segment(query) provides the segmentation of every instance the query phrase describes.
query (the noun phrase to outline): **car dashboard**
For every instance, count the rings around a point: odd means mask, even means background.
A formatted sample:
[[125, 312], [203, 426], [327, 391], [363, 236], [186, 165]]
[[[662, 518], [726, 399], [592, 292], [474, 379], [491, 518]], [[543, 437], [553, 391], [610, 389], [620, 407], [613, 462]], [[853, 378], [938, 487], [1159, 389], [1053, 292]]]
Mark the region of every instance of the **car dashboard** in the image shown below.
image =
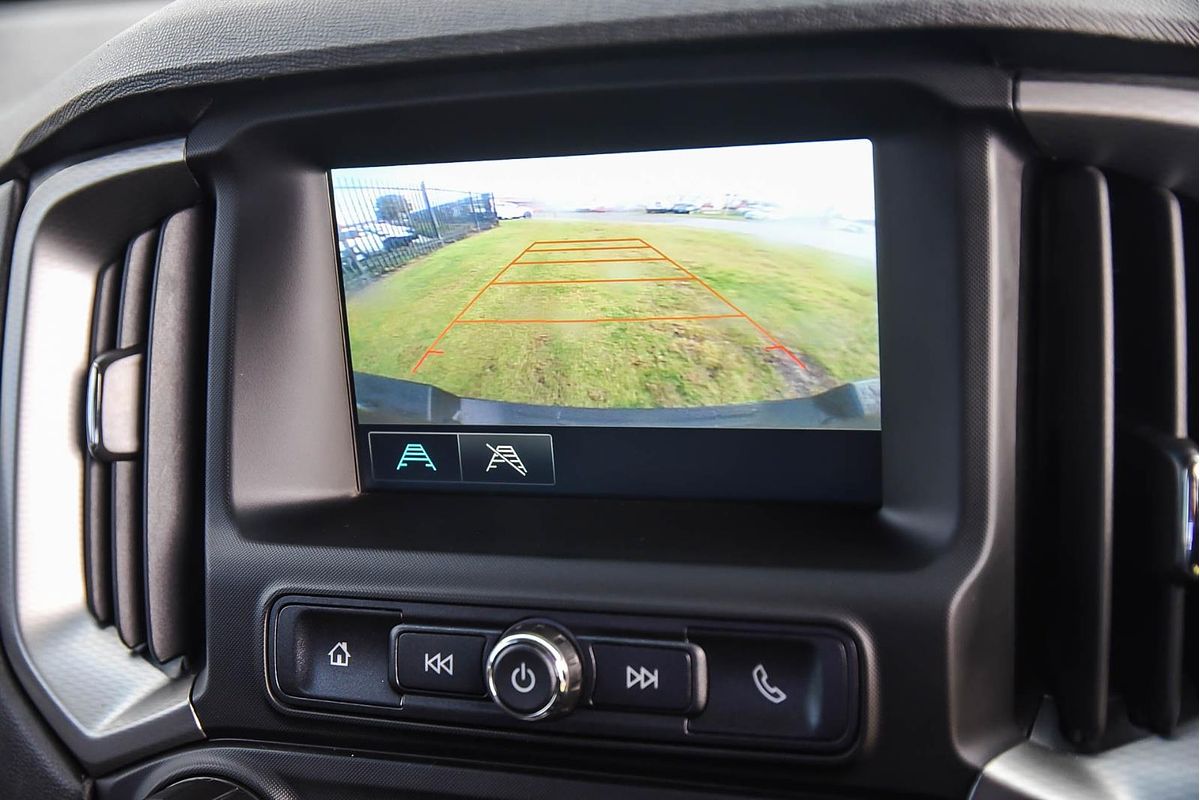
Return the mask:
[[0, 795], [85, 798], [542, 797], [1182, 798], [1196, 795], [1197, 357], [1197, 23], [1187, 4], [963, 2], [440, 3], [96, 3], [96, 24], [66, 31], [32, 4], [0, 5], [0, 40], [42, 36], [63, 69], [0, 108], [0, 263], [6, 289], [0, 391], [0, 748], [15, 755]]

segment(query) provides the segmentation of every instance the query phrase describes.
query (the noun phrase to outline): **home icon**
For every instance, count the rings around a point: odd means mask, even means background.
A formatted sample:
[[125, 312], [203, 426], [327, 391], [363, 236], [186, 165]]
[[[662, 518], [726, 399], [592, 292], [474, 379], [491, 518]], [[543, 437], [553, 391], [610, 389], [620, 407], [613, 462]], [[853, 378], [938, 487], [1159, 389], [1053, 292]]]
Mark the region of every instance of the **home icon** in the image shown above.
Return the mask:
[[330, 664], [337, 667], [348, 667], [350, 662], [351, 657], [346, 642], [338, 642], [328, 653]]

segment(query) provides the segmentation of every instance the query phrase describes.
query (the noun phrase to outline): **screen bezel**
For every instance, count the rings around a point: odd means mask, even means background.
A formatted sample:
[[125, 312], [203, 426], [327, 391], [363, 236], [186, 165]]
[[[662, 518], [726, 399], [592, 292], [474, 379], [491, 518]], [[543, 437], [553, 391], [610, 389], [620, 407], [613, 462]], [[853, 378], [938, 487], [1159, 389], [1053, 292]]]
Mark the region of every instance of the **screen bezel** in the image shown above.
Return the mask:
[[[494, 553], [569, 553], [692, 560], [726, 552], [737, 561], [760, 564], [763, 555], [831, 564], [846, 556], [828, 535], [834, 528], [894, 544], [920, 560], [928, 545], [950, 538], [972, 447], [988, 429], [963, 417], [992, 387], [968, 376], [988, 375], [989, 351], [963, 341], [966, 314], [987, 314], [961, 298], [988, 297], [993, 265], [965, 237], [983, 237], [998, 213], [987, 206], [990, 174], [981, 162], [987, 141], [968, 137], [964, 121], [981, 108], [1006, 109], [1007, 79], [991, 70], [968, 68], [947, 84], [937, 73], [900, 73], [889, 58], [842, 52], [838, 76], [827, 73], [826, 52], [705, 57], [707, 65], [724, 70], [721, 81], [696, 73], [687, 58], [628, 58], [616, 66], [532, 64], [500, 72], [443, 72], [434, 77], [365, 79], [348, 88], [281, 96], [266, 105], [259, 98], [213, 115], [188, 141], [189, 161], [218, 197], [218, 255], [224, 247], [256, 269], [217, 273], [234, 292], [236, 378], [228, 383], [239, 399], [218, 422], [234, 436], [231, 482], [235, 506], [269, 511], [273, 526], [244, 525], [242, 536], [275, 540], [274, 524], [289, 524], [296, 538], [320, 523], [290, 516], [297, 501], [320, 502], [337, 511], [337, 524], [373, 541], [386, 509], [404, 509], [405, 546], [441, 549], [450, 546]], [[289, 323], [293, 318], [341, 320], [340, 280], [330, 253], [334, 235], [327, 169], [394, 161], [400, 143], [408, 161], [430, 162], [620, 150], [866, 137], [874, 143], [878, 226], [881, 362], [889, 396], [881, 437], [882, 504], [863, 507], [814, 500], [770, 505], [696, 497], [687, 505], [647, 498], [637, 506], [558, 496], [512, 498], [518, 508], [580, 527], [573, 508], [587, 503], [605, 534], [571, 539], [547, 551], [544, 537], [513, 529], [482, 544], [451, 532], [455, 522], [495, 514], [507, 504], [485, 495], [460, 508], [454, 495], [425, 491], [372, 493], [360, 482], [344, 340], [320, 339]], [[717, 547], [691, 548], [696, 535], [713, 545], [727, 511], [754, 528], [754, 534]], [[463, 115], [513, 120], [481, 137], [464, 137]], [[642, 115], [648, 124], [604, 128], [594, 123], [616, 107]], [[677, 516], [659, 523], [653, 540], [632, 533], [645, 527], [641, 509]], [[796, 537], [811, 533], [819, 549], [797, 549]], [[744, 549], [766, 541], [791, 543], [783, 549]], [[960, 197], [978, 199], [963, 222]], [[253, 205], [257, 215], [243, 224], [239, 215]], [[243, 302], [266, 304], [243, 315]], [[416, 113], [424, 125], [404, 124]], [[699, 112], [710, 125], [691, 123]], [[306, 435], [292, 442], [298, 424]]]

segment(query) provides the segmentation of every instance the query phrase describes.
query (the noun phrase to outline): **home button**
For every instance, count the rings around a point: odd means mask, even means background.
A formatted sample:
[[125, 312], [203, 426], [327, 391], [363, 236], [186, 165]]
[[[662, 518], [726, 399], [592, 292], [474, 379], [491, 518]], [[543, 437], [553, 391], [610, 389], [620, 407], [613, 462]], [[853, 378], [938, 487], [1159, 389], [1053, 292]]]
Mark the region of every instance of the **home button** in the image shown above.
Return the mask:
[[394, 706], [399, 704], [399, 696], [391, 686], [389, 647], [391, 630], [400, 620], [399, 613], [348, 607], [321, 607], [302, 605], [287, 605], [279, 611], [275, 628], [275, 674], [280, 691], [293, 697], [361, 704]]

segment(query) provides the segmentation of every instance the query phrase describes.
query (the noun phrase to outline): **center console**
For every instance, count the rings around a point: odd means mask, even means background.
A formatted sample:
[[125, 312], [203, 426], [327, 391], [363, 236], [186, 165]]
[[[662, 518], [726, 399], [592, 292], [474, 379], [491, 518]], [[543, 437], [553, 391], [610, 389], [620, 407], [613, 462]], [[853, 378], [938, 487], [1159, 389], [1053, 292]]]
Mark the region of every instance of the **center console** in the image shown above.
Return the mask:
[[[778, 789], [791, 783], [896, 788], [898, 773], [949, 795], [966, 789], [980, 754], [1021, 735], [1013, 715], [1014, 607], [993, 594], [1013, 581], [1010, 498], [1013, 476], [1017, 331], [996, 324], [1016, 314], [1022, 139], [1012, 134], [1007, 79], [987, 67], [919, 71], [882, 52], [867, 58], [830, 49], [705, 55], [704, 79], [693, 55], [630, 58], [609, 64], [508, 64], [491, 71], [365, 81], [336, 91], [258, 97], [209, 116], [187, 140], [188, 161], [215, 202], [206, 468], [206, 668], [191, 699], [209, 737], [285, 737], [294, 743], [503, 760], [545, 770], [566, 762], [607, 771]], [[871, 241], [866, 324], [874, 365], [827, 386], [877, 381], [793, 407], [750, 393], [694, 403], [691, 410], [625, 412], [609, 399], [633, 384], [601, 363], [607, 350], [571, 350], [583, 337], [662, 335], [662, 355], [720, 330], [778, 375], [804, 375], [779, 345], [813, 366], [838, 360], [818, 346], [823, 327], [849, 342], [834, 316], [795, 340], [789, 334], [787, 282], [753, 293], [778, 264], [746, 246], [746, 286], [730, 288], [728, 268], [694, 249], [694, 231], [789, 225], [764, 203], [723, 220], [700, 211], [707, 198], [644, 192], [634, 210], [608, 195], [535, 198], [476, 165], [547, 162], [546, 181], [593, 157], [869, 140], [871, 228], [850, 211], [820, 216], [829, 241]], [[501, 353], [566, 352], [562, 365], [600, 358], [575, 397], [517, 356], [491, 360], [515, 381], [475, 368], [472, 355], [485, 345]], [[553, 235], [534, 230], [551, 223], [597, 229], [621, 223], [635, 232]], [[452, 254], [507, 236], [492, 260], [449, 262]], [[681, 384], [696, 396], [733, 380], [696, 376]], [[641, 292], [685, 310], [654, 314], [637, 305]], [[528, 282], [630, 279], [677, 280], [565, 286]], [[624, 166], [613, 160], [589, 171], [595, 187]], [[683, 271], [690, 270], [740, 311], [730, 310]], [[738, 319], [646, 320], [642, 317], [738, 315]], [[446, 266], [436, 281], [417, 280], [428, 263]], [[903, 731], [927, 731], [915, 748]], [[927, 669], [903, 667], [918, 652]], [[737, 417], [710, 410], [741, 405]]]
[[585, 735], [679, 743], [702, 748], [742, 748], [832, 754], [845, 753], [858, 728], [859, 664], [853, 638], [835, 628], [741, 624], [519, 609], [282, 597], [273, 605], [268, 665], [272, 695], [282, 709], [299, 715], [308, 709], [388, 719], [433, 722], [553, 735]]

